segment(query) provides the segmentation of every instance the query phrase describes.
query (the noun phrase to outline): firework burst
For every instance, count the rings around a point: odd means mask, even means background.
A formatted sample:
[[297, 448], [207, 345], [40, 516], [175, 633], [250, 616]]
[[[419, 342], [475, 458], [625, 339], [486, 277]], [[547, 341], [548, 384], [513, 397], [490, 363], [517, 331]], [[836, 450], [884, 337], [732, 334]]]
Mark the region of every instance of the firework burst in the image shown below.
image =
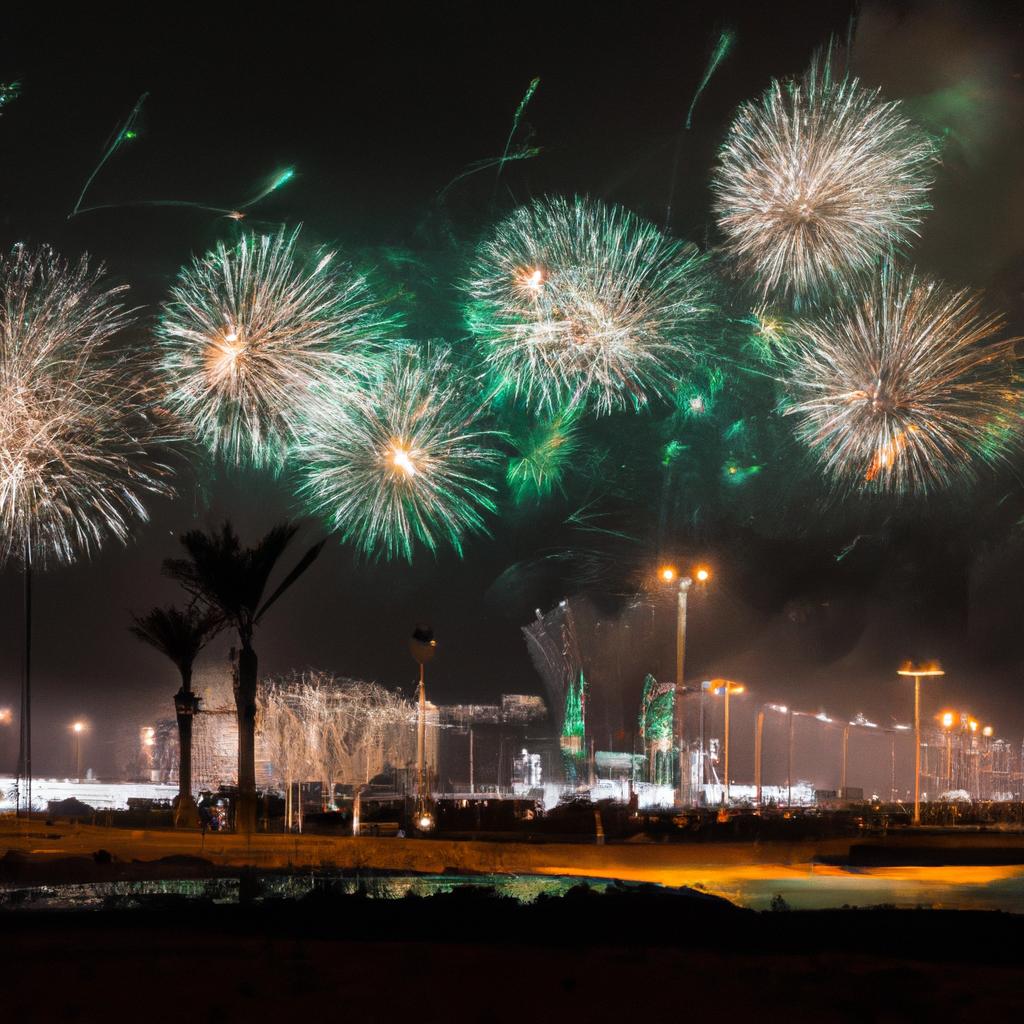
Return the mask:
[[936, 151], [934, 143], [902, 116], [900, 103], [883, 101], [878, 90], [864, 89], [856, 79], [832, 77], [829, 55], [815, 60], [801, 80], [781, 83], [775, 80], [759, 100], [742, 104], [722, 148], [712, 183], [718, 222], [725, 235], [727, 252], [736, 259], [739, 271], [753, 277], [764, 295], [775, 292], [804, 298], [848, 281], [913, 236], [926, 208]]
[[541, 499], [556, 489], [562, 489], [564, 475], [578, 457], [581, 444], [576, 413], [570, 410], [536, 426], [525, 437], [511, 441], [519, 453], [509, 461], [506, 473], [506, 480], [518, 503], [530, 496]]
[[221, 242], [215, 250], [182, 270], [157, 329], [171, 405], [193, 428], [207, 448], [233, 462], [280, 466], [294, 437], [298, 417], [311, 389], [330, 375], [337, 386], [354, 384], [396, 322], [374, 294], [365, 276], [323, 249], [303, 255], [297, 249], [298, 231], [286, 235], [283, 231], [273, 236], [246, 235], [230, 249]]
[[349, 393], [328, 388], [311, 407], [296, 451], [303, 479], [301, 491], [310, 511], [325, 518], [332, 529], [366, 555], [411, 558], [417, 540], [433, 551], [445, 539], [461, 554], [461, 539], [467, 533], [484, 531], [483, 512], [494, 510], [493, 488], [484, 478], [501, 456], [492, 445], [495, 436], [479, 427], [479, 406], [467, 396], [446, 346], [425, 350], [403, 345], [369, 375], [361, 401], [352, 401]]
[[549, 198], [517, 209], [479, 246], [466, 289], [471, 298], [468, 320], [498, 389], [510, 391], [536, 409], [552, 413], [571, 405], [588, 406], [598, 413], [644, 405], [650, 397], [670, 394], [676, 379], [688, 364], [712, 307], [704, 257], [691, 245], [667, 238], [653, 226], [621, 208], [583, 199]]
[[1015, 435], [1021, 397], [1013, 381], [1014, 340], [998, 339], [1002, 319], [983, 313], [978, 295], [886, 268], [872, 292], [844, 311], [790, 324], [781, 367], [793, 400], [785, 412], [800, 417], [799, 436], [815, 451], [827, 475], [839, 486], [895, 494], [923, 493], [973, 476], [977, 461], [994, 461], [1004, 456]]
[[158, 458], [163, 445], [173, 440], [167, 417], [154, 407], [152, 389], [143, 384], [141, 367], [115, 347], [114, 338], [133, 321], [121, 301], [126, 288], [105, 286], [101, 270], [91, 270], [85, 257], [72, 267], [46, 247], [33, 252], [19, 246], [0, 262], [0, 519], [0, 562], [12, 557], [69, 562], [98, 548], [107, 535], [126, 540], [134, 521], [147, 519], [143, 498], [148, 494], [170, 494], [170, 469]]

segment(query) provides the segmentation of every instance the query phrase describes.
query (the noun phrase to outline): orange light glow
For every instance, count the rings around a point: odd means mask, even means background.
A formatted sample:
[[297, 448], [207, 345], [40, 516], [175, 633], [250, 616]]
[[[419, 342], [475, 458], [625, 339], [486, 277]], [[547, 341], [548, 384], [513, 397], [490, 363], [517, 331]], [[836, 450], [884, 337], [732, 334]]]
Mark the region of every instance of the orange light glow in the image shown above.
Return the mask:
[[951, 712], [948, 711], [942, 714], [941, 719], [943, 727], [947, 729], [951, 728], [955, 720], [955, 715]]
[[705, 567], [698, 567], [695, 572], [695, 579], [699, 582], [703, 583], [709, 580], [711, 576], [710, 570]]
[[945, 674], [937, 662], [929, 662], [916, 666], [909, 661], [902, 664], [901, 667], [897, 670], [897, 674], [903, 676], [941, 676]]
[[519, 286], [533, 292], [538, 292], [542, 289], [544, 282], [544, 272], [539, 268], [525, 268], [517, 272], [516, 278]]
[[676, 579], [676, 570], [670, 566], [665, 566], [659, 570], [659, 576], [663, 582], [670, 583]]

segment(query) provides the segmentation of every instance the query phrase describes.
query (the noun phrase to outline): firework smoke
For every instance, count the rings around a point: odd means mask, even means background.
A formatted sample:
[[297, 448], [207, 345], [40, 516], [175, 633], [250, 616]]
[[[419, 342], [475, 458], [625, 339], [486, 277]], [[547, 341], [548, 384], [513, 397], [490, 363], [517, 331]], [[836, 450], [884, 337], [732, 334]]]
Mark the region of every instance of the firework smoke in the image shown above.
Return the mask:
[[752, 276], [763, 294], [780, 293], [804, 298], [849, 282], [851, 276], [866, 270], [914, 235], [925, 210], [936, 152], [934, 143], [902, 116], [900, 103], [882, 101], [879, 91], [862, 88], [856, 79], [832, 77], [830, 54], [815, 60], [801, 80], [782, 84], [775, 80], [759, 100], [742, 104], [721, 150], [712, 183], [718, 222], [726, 237], [726, 250], [736, 260], [738, 272]]
[[484, 360], [499, 389], [511, 392], [538, 410], [555, 413], [569, 405], [586, 405], [598, 413], [644, 405], [651, 397], [669, 394], [678, 375], [686, 369], [712, 306], [704, 259], [693, 246], [667, 238], [655, 227], [620, 208], [589, 200], [550, 198], [519, 208], [480, 245], [465, 288], [471, 297], [468, 321], [482, 348]]
[[1020, 394], [1013, 384], [1013, 340], [997, 340], [1003, 321], [982, 311], [978, 295], [886, 268], [872, 292], [844, 311], [789, 324], [781, 367], [793, 399], [786, 412], [800, 417], [799, 435], [816, 453], [825, 472], [837, 485], [896, 494], [921, 493], [974, 476], [976, 461], [995, 461], [1006, 453], [1018, 429]]

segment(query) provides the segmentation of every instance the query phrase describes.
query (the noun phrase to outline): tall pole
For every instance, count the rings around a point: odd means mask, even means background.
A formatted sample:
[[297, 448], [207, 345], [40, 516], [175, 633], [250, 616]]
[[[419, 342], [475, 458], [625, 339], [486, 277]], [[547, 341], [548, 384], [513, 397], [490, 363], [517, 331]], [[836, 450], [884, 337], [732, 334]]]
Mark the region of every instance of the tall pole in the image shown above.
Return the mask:
[[914, 708], [915, 752], [914, 764], [915, 768], [913, 825], [920, 825], [920, 727], [920, 675], [914, 674], [914, 681], [915, 685]]
[[763, 733], [765, 714], [762, 707], [757, 714], [755, 729], [755, 773], [756, 805], [759, 809], [762, 805], [763, 754]]
[[788, 726], [787, 780], [787, 807], [791, 809], [792, 803], [792, 779], [794, 736], [794, 717], [792, 708], [790, 708], [788, 714], [789, 719]]
[[849, 738], [849, 724], [843, 727], [842, 738], [842, 753], [840, 783], [840, 799], [846, 799], [847, 779], [848, 746]]
[[26, 815], [31, 818], [32, 795], [31, 663], [32, 621], [32, 567], [30, 542], [26, 539], [23, 558], [24, 582], [24, 671], [22, 683], [19, 746], [19, 780], [16, 812], [20, 817], [21, 809], [21, 779], [25, 779]]
[[706, 688], [702, 682], [700, 693], [699, 718], [699, 755], [701, 796], [704, 792], [704, 787], [707, 781], [706, 775], [705, 748], [705, 700]]
[[895, 731], [890, 731], [890, 802], [895, 802], [897, 797], [896, 784], [895, 757]]
[[730, 701], [731, 685], [727, 682], [725, 686], [724, 711], [724, 799], [726, 804], [728, 804], [730, 795], [729, 774], [729, 749], [730, 727]]
[[425, 745], [425, 667], [421, 661], [420, 666], [417, 738], [418, 787], [417, 794], [421, 807], [425, 798], [426, 790]]
[[469, 786], [471, 794], [475, 793], [474, 782], [474, 735], [472, 725], [470, 725], [469, 732]]
[[[683, 704], [688, 592], [693, 580], [687, 576], [682, 576], [678, 583], [675, 683], [675, 698], [673, 704], [673, 727], [675, 746], [677, 753], [678, 787], [675, 801], [678, 806], [682, 804], [684, 761], [683, 719]], [[703, 739], [701, 749], [701, 759], [703, 763]]]

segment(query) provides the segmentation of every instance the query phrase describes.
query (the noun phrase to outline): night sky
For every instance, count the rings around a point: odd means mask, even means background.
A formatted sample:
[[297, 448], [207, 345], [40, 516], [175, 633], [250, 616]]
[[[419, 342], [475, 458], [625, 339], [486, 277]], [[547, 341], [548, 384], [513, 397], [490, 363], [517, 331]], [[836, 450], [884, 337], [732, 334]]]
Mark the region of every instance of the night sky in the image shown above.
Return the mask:
[[[716, 244], [707, 180], [732, 110], [777, 77], [799, 73], [831, 33], [845, 41], [852, 10], [857, 12], [851, 64], [856, 73], [946, 133], [943, 160], [913, 261], [935, 275], [984, 288], [1024, 334], [1024, 73], [1022, 19], [994, 6], [942, 4], [466, 4], [346, 4], [332, 17], [281, 6], [270, 15], [229, 21], [183, 4], [134, 22], [98, 14], [84, 21], [4, 16], [0, 81], [20, 80], [24, 93], [0, 115], [0, 243], [47, 241], [71, 258], [85, 250], [102, 260], [145, 310], [143, 330], [182, 263], [237, 230], [233, 222], [198, 210], [121, 208], [65, 219], [109, 138], [143, 92], [149, 92], [138, 134], [99, 174], [85, 204], [180, 198], [231, 209], [256, 192], [274, 172], [292, 165], [297, 177], [253, 211], [266, 225], [303, 223], [306, 241], [331, 243], [374, 265], [403, 250], [418, 268], [406, 286], [411, 337], [461, 339], [454, 284], [479, 233], [518, 202], [547, 193], [590, 194], [663, 222], [674, 143], [718, 32], [735, 29], [736, 45], [705, 91], [682, 147], [671, 230], [704, 246]], [[1024, 458], [1016, 464], [983, 476], [974, 490], [914, 506], [843, 507], [815, 500], [764, 526], [755, 507], [746, 518], [653, 535], [641, 495], [615, 505], [616, 525], [634, 538], [623, 552], [610, 542], [606, 555], [622, 563], [591, 596], [609, 616], [664, 554], [708, 560], [716, 582], [693, 608], [688, 675], [741, 677], [758, 696], [906, 720], [911, 707], [893, 671], [903, 658], [938, 657], [947, 668], [941, 703], [968, 707], [1016, 743], [1024, 732], [1020, 638], [1024, 560]], [[414, 565], [360, 563], [333, 538], [311, 571], [268, 616], [255, 644], [265, 673], [311, 666], [409, 688], [415, 673], [405, 640], [416, 622], [431, 622], [442, 646], [430, 677], [434, 700], [489, 700], [504, 692], [542, 692], [519, 628], [577, 586], [574, 575], [523, 568], [545, 551], [569, 543], [556, 508], [492, 519], [493, 536], [470, 540], [463, 559], [421, 552]], [[35, 754], [37, 774], [65, 769], [67, 723], [81, 715], [93, 723], [88, 764], [111, 771], [117, 733], [169, 709], [178, 678], [171, 665], [127, 635], [128, 614], [176, 597], [158, 570], [182, 530], [231, 519], [248, 540], [295, 510], [287, 478], [198, 466], [174, 502], [161, 501], [127, 548], [111, 542], [93, 561], [40, 574], [36, 581]], [[522, 93], [535, 75], [542, 79], [522, 128], [544, 152], [507, 168], [496, 196], [491, 173], [468, 179], [439, 212], [435, 193], [471, 162], [500, 154]], [[22, 579], [11, 565], [0, 576], [0, 704], [18, 705]], [[671, 609], [664, 606], [661, 648], [636, 673], [670, 662]], [[787, 464], [765, 453], [767, 487], [786, 489]], [[318, 523], [306, 522], [291, 558], [322, 535]], [[227, 639], [202, 656], [204, 665], [224, 663]]]

